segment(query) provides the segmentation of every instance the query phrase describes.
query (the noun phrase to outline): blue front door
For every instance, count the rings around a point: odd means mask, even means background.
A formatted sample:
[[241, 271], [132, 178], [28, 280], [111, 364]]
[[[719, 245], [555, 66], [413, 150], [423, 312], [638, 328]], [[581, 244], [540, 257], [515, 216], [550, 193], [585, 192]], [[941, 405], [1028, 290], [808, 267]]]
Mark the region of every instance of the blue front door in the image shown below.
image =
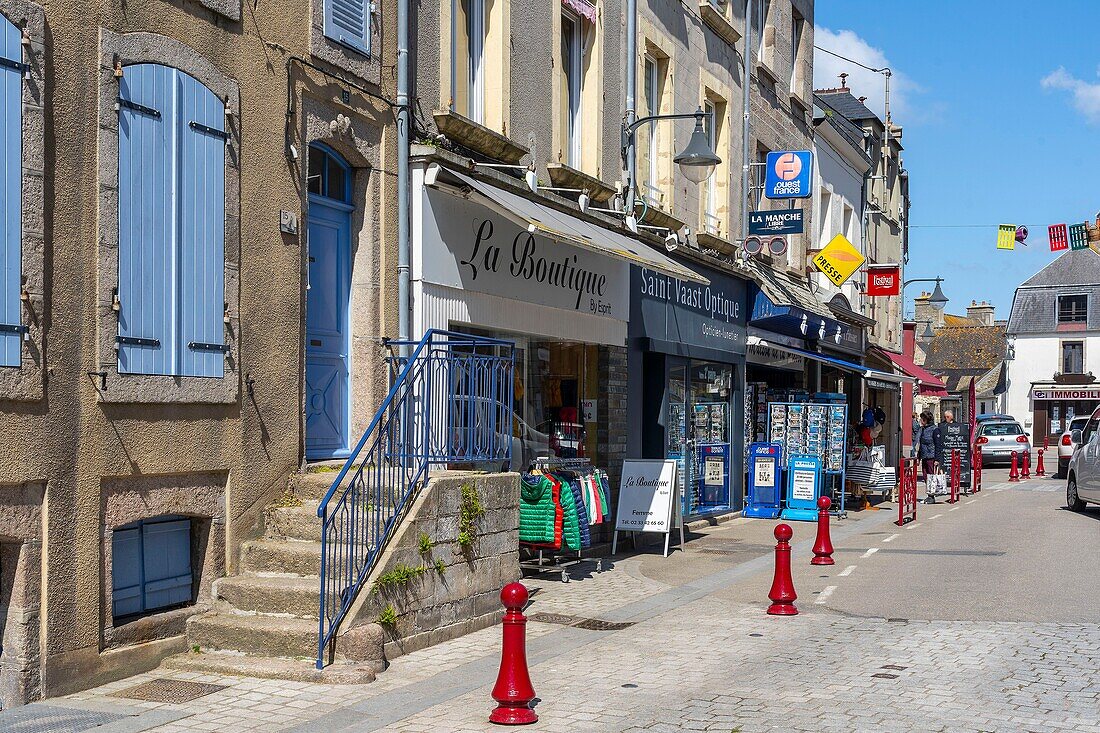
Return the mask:
[[350, 221], [352, 206], [312, 193], [309, 198], [308, 261], [309, 287], [306, 300], [305, 441], [307, 459], [340, 458], [349, 455], [349, 338], [348, 315], [350, 280]]

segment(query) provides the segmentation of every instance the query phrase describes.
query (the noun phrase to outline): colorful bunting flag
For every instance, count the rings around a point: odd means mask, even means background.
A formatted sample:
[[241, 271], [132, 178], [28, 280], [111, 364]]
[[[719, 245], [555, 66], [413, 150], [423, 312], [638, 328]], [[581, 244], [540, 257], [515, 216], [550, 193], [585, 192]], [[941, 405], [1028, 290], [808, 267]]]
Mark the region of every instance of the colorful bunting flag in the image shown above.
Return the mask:
[[1050, 243], [1050, 249], [1052, 252], [1061, 251], [1068, 249], [1067, 228], [1065, 224], [1057, 224], [1048, 226], [1049, 241]]
[[1016, 226], [1009, 224], [1003, 224], [998, 226], [997, 249], [1014, 250], [1016, 238]]
[[1084, 222], [1072, 225], [1068, 227], [1068, 236], [1071, 250], [1082, 250], [1088, 248], [1088, 240], [1087, 223]]

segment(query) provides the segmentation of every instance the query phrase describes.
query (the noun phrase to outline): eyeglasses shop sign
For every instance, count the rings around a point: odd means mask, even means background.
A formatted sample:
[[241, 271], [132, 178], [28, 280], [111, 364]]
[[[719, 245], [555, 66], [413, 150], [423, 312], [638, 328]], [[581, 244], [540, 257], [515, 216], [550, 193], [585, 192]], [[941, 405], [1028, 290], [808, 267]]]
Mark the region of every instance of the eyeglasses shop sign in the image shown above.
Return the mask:
[[632, 335], [700, 346], [741, 354], [745, 354], [746, 334], [746, 289], [744, 281], [695, 265], [696, 269], [711, 281], [709, 285], [683, 281], [655, 271], [635, 266], [631, 270], [632, 305], [638, 312], [633, 313], [630, 322]]
[[429, 282], [595, 315], [626, 320], [629, 306], [627, 287], [629, 264], [621, 260], [551, 240], [528, 230], [478, 204], [434, 189], [424, 188], [422, 228], [423, 278]]

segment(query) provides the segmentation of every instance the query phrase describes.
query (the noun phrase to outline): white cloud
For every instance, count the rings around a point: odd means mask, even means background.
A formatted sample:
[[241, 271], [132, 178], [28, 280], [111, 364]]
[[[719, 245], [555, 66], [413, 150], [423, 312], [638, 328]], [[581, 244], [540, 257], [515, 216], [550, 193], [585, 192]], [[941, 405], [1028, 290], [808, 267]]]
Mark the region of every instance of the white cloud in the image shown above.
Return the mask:
[[[814, 29], [815, 45], [872, 68], [891, 67], [890, 89], [891, 115], [896, 125], [914, 121], [915, 113], [911, 96], [922, 91], [919, 86], [890, 63], [883, 51], [873, 46], [851, 30], [835, 31], [819, 26]], [[814, 88], [819, 89], [840, 87], [839, 73], [848, 73], [846, 84], [856, 98], [863, 96], [867, 97], [865, 104], [881, 118], [884, 114], [885, 75], [881, 73], [873, 72], [820, 50], [814, 50]]]
[[[1041, 86], [1045, 89], [1053, 89], [1069, 91], [1073, 94], [1073, 105], [1090, 123], [1100, 125], [1100, 82], [1092, 83], [1076, 78], [1062, 67], [1060, 67], [1041, 80]], [[1100, 67], [1097, 74], [1100, 76]]]

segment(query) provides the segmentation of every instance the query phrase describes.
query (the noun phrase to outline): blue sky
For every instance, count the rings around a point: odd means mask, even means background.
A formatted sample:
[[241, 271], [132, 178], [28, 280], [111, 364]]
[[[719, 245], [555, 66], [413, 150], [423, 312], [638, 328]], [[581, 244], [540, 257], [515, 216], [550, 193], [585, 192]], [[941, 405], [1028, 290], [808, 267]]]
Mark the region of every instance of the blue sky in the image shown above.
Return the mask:
[[[892, 119], [903, 127], [904, 163], [910, 172], [912, 202], [908, 278], [943, 275], [948, 312], [963, 313], [972, 299], [996, 304], [998, 318], [1008, 318], [1014, 288], [1057, 256], [1048, 249], [1047, 225], [1093, 221], [1100, 208], [1100, 1], [1064, 0], [1042, 3], [1007, 0], [1002, 2], [825, 0], [815, 4], [816, 44], [877, 68], [888, 64], [895, 73], [891, 83]], [[881, 115], [883, 78], [817, 52], [815, 56], [815, 87], [838, 86], [837, 72], [852, 71], [847, 85]], [[1028, 246], [1005, 252], [994, 249], [998, 223], [1026, 224], [1029, 228]], [[906, 288], [906, 313], [921, 283]], [[942, 227], [960, 224], [986, 226], [962, 228]]]

